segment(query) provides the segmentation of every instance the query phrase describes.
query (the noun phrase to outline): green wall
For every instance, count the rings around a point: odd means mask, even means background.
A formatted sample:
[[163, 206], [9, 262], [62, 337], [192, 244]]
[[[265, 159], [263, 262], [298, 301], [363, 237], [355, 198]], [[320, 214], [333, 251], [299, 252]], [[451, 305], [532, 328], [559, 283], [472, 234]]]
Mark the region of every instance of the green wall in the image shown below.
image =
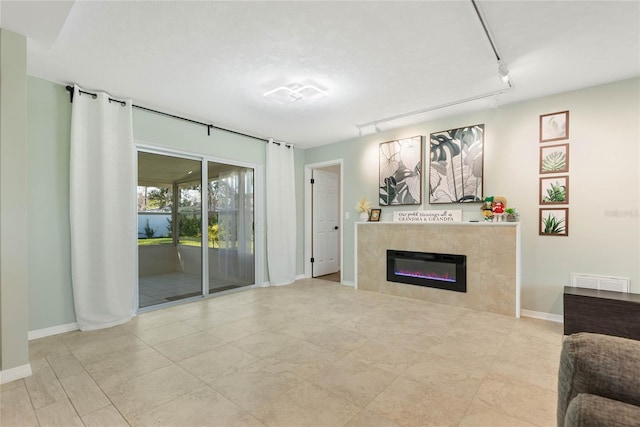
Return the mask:
[[[639, 260], [640, 256], [639, 200], [640, 132], [640, 79], [637, 78], [456, 116], [452, 116], [333, 144], [305, 150], [305, 163], [310, 164], [344, 158], [344, 210], [351, 214], [348, 221], [342, 213], [344, 236], [344, 262], [343, 281], [354, 281], [354, 222], [358, 216], [353, 206], [364, 195], [376, 205], [378, 200], [378, 144], [386, 141], [430, 133], [480, 123], [485, 123], [484, 195], [505, 195], [509, 206], [516, 207], [521, 214], [522, 232], [522, 309], [557, 314], [562, 314], [562, 288], [570, 282], [570, 272], [589, 274], [630, 277], [632, 292], [640, 292]], [[570, 109], [570, 137], [568, 141], [570, 145], [570, 162], [569, 237], [544, 237], [538, 235], [539, 149], [538, 128], [540, 115]], [[394, 209], [463, 209], [463, 220], [481, 219], [479, 205], [425, 205], [383, 209], [382, 220], [391, 221]], [[423, 180], [423, 198], [427, 188], [427, 182]], [[428, 164], [422, 170], [428, 177]]]
[[29, 266], [28, 247], [27, 154], [26, 144], [27, 138], [26, 37], [0, 28], [0, 370], [23, 369], [29, 362], [27, 339], [28, 317], [27, 311]]

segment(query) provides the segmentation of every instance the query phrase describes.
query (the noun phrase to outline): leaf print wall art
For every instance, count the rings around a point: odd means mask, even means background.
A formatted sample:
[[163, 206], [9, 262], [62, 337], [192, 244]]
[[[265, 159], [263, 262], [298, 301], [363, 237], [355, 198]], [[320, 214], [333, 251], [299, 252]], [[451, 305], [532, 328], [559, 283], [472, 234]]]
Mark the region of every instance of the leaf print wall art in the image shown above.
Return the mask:
[[557, 145], [545, 146], [540, 147], [540, 174], [555, 173], [564, 173], [569, 171], [569, 144], [561, 144]]
[[539, 235], [552, 236], [568, 236], [568, 208], [540, 208], [539, 213]]
[[480, 124], [430, 134], [429, 204], [447, 203], [481, 202], [483, 197], [483, 158], [484, 124]]
[[561, 112], [553, 113], [540, 116], [540, 143], [566, 139], [569, 139], [569, 111], [565, 111]]
[[379, 206], [404, 205], [412, 205], [421, 204], [422, 168], [422, 136], [415, 137], [381, 143], [379, 149]]
[[561, 175], [563, 176], [545, 177], [540, 178], [540, 185], [539, 202], [541, 205], [558, 204], [569, 204], [569, 175]]

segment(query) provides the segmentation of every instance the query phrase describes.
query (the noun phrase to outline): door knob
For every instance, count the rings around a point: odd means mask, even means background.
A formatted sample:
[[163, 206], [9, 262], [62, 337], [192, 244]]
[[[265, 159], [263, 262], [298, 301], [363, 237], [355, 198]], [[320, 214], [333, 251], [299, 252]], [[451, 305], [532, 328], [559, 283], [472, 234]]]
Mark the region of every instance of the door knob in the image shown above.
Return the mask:
[[334, 229], [337, 230], [340, 228], [337, 226], [335, 226]]

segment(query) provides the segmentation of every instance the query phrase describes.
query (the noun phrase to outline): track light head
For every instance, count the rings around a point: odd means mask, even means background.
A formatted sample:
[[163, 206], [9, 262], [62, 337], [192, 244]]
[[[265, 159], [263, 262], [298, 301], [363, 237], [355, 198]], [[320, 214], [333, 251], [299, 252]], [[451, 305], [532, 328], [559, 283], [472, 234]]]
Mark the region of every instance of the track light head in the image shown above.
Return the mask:
[[499, 61], [498, 59], [498, 73], [501, 79], [504, 83], [508, 83], [510, 79], [509, 76], [509, 70], [507, 66], [501, 58]]

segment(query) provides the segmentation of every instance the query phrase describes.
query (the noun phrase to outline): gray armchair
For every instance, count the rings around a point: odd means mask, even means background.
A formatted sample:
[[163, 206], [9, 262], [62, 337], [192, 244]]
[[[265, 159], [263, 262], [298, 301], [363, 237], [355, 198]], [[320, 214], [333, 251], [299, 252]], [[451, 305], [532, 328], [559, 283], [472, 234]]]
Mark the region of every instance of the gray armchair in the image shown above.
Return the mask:
[[579, 333], [565, 337], [560, 362], [558, 385], [558, 400], [557, 417], [558, 427], [640, 427], [640, 341], [589, 333]]

